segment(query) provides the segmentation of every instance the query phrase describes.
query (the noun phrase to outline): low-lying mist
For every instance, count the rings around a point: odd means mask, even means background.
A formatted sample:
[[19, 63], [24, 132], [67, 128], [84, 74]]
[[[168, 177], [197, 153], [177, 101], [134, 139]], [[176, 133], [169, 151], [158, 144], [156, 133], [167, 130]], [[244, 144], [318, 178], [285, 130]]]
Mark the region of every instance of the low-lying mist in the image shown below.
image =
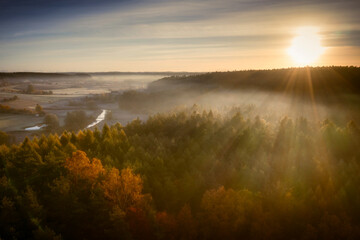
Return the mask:
[[211, 109], [221, 111], [226, 111], [231, 108], [238, 108], [252, 115], [259, 115], [270, 121], [276, 120], [284, 116], [295, 118], [304, 117], [311, 121], [320, 121], [330, 117], [334, 122], [344, 123], [350, 120], [360, 121], [360, 104], [358, 80], [359, 68], [305, 68], [300, 69], [270, 70], [266, 71], [248, 72], [210, 73], [201, 75], [169, 77], [161, 79], [152, 83], [143, 91], [126, 91], [119, 96], [119, 107], [137, 113], [154, 114], [158, 112], [164, 112], [184, 107], [190, 107], [195, 104], [199, 105], [206, 109]]

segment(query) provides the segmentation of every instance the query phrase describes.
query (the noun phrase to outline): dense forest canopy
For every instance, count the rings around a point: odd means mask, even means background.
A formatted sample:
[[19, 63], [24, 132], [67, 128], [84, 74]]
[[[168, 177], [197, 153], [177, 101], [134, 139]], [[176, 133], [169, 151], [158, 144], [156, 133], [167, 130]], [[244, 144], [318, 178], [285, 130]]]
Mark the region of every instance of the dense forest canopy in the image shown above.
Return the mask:
[[0, 162], [0, 237], [4, 239], [229, 239], [360, 239], [360, 151], [360, 130], [358, 125], [352, 121], [345, 125], [337, 125], [330, 121], [312, 122], [304, 118], [292, 119], [285, 117], [273, 124], [259, 117], [248, 117], [244, 109], [231, 109], [226, 115], [213, 111], [205, 111], [195, 105], [191, 108], [152, 116], [145, 122], [135, 120], [125, 126], [118, 124], [98, 129], [44, 136], [25, 140], [20, 145], [10, 145], [5, 135], [1, 133]]
[[254, 89], [279, 92], [287, 91], [287, 93], [294, 94], [294, 93], [301, 94], [309, 93], [312, 89], [318, 95], [354, 93], [360, 94], [360, 67], [346, 67], [334, 66], [332, 67], [309, 67], [265, 70], [255, 70], [224, 72], [215, 72], [203, 74], [186, 76], [179, 76], [167, 77], [150, 84], [150, 88], [155, 90], [164, 85], [191, 85], [192, 88], [213, 88], [236, 89]]

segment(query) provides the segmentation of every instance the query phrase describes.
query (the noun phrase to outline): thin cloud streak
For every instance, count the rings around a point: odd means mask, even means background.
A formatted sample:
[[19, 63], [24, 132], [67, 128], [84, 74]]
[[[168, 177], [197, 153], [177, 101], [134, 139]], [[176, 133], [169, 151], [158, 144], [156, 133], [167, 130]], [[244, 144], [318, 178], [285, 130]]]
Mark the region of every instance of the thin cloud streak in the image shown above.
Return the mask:
[[[319, 26], [325, 47], [341, 50], [344, 47], [351, 47], [355, 55], [342, 63], [359, 64], [359, 57], [358, 53], [359, 21], [355, 14], [359, 5], [356, 1], [339, 2], [335, 1], [295, 1], [219, 1], [212, 0], [208, 1], [152, 1], [131, 3], [125, 1], [111, 9], [105, 6], [95, 11], [93, 7], [100, 3], [94, 1], [85, 9], [92, 9], [87, 12], [83, 10], [76, 14], [66, 13], [66, 4], [59, 7], [64, 15], [58, 14], [53, 17], [46, 17], [46, 21], [39, 21], [38, 17], [21, 27], [16, 27], [21, 18], [8, 25], [0, 24], [0, 64], [5, 68], [16, 71], [25, 70], [39, 70], [54, 69], [60, 71], [72, 71], [83, 70], [94, 58], [110, 64], [107, 70], [117, 70], [154, 71], [161, 69], [153, 62], [164, 60], [173, 60], [162, 65], [172, 70], [177, 69], [191, 71], [211, 71], [214, 64], [209, 64], [206, 58], [214, 61], [227, 59], [227, 70], [256, 67], [285, 67], [293, 64], [284, 51], [289, 46], [297, 26], [308, 25]], [[326, 64], [340, 64], [331, 59], [324, 59], [318, 63]], [[100, 71], [106, 70], [96, 66], [86, 71]], [[135, 68], [133, 64], [126, 64], [127, 60], [140, 63]], [[69, 70], [66, 61], [74, 63]], [[273, 59], [269, 60], [269, 53], [273, 54]], [[82, 6], [79, 2], [75, 9]], [[178, 64], [187, 61], [183, 66]], [[57, 8], [51, 6], [52, 11]]]

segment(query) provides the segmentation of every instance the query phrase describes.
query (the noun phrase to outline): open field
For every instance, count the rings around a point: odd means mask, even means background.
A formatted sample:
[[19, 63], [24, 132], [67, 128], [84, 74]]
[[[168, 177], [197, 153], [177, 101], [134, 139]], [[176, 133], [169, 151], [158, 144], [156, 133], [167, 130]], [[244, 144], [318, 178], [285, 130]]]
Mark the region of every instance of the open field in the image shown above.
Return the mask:
[[[25, 76], [19, 76], [15, 78], [6, 76], [1, 79], [3, 84], [0, 88], [0, 104], [8, 106], [14, 109], [28, 109], [34, 111], [37, 104], [41, 105], [46, 114], [52, 113], [58, 116], [61, 126], [64, 122], [67, 112], [79, 110], [83, 110], [89, 115], [95, 117], [104, 109], [111, 110], [116, 119], [112, 121], [118, 121], [125, 124], [138, 116], [124, 110], [120, 110], [117, 103], [107, 104], [97, 104], [96, 109], [90, 109], [84, 105], [76, 106], [70, 106], [70, 101], [81, 101], [82, 98], [94, 96], [100, 94], [106, 94], [112, 92], [120, 92], [131, 89], [142, 89], [146, 87], [149, 82], [157, 80], [165, 76], [163, 75], [147, 74], [134, 75], [112, 74], [88, 76], [77, 78], [72, 76], [68, 77], [55, 78], [47, 76], [37, 75], [30, 78]], [[24, 130], [25, 128], [42, 124], [44, 116], [24, 114], [8, 114], [0, 113], [0, 130], [14, 135], [18, 141], [22, 141], [24, 136], [42, 133], [40, 131], [30, 132]], [[50, 95], [29, 94], [23, 93], [30, 84], [37, 90], [53, 91]], [[17, 96], [16, 100], [5, 102], [1, 102], [2, 99], [15, 97], [13, 96]], [[141, 114], [139, 117], [144, 118]], [[103, 126], [100, 123], [99, 127]]]

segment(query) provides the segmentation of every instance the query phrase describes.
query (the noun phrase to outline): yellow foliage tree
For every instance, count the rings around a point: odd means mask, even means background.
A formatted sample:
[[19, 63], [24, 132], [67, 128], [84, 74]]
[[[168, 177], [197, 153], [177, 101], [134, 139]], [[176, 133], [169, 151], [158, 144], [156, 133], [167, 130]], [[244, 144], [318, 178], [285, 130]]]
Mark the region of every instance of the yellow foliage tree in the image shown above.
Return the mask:
[[94, 157], [90, 163], [90, 161], [85, 152], [79, 150], [75, 152], [73, 152], [72, 157], [66, 159], [65, 164], [65, 168], [67, 168], [72, 176], [74, 177], [76, 184], [79, 179], [94, 180], [100, 175], [98, 174], [104, 173], [105, 171], [100, 160], [95, 158]]
[[119, 206], [121, 209], [125, 210], [131, 207], [139, 205], [142, 201], [145, 196], [141, 193], [143, 188], [143, 183], [141, 178], [139, 175], [135, 175], [130, 168], [123, 169], [119, 175], [119, 169], [113, 168], [107, 173], [104, 181], [102, 181], [102, 188], [104, 192], [105, 197], [112, 203]]

